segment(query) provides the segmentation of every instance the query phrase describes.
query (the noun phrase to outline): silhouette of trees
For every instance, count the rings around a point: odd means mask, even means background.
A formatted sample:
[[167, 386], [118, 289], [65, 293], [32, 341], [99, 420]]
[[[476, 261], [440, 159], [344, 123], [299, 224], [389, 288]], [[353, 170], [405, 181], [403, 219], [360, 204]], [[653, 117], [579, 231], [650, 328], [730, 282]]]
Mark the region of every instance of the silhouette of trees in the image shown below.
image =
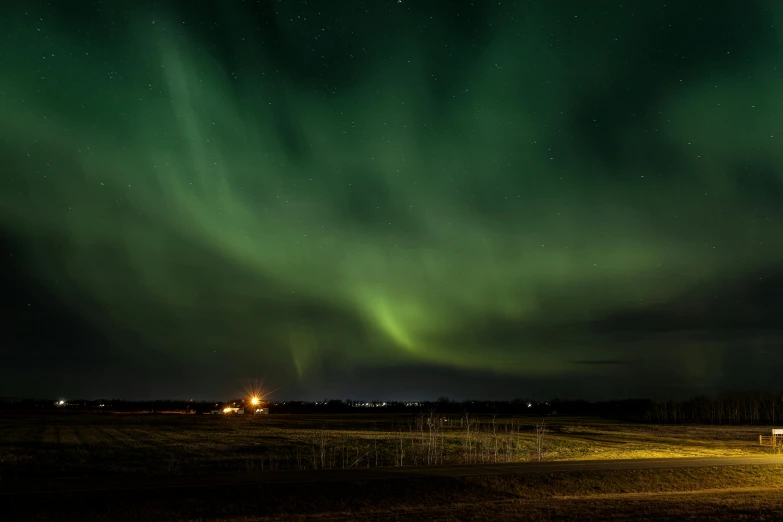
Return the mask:
[[646, 420], [652, 422], [665, 424], [684, 423], [707, 424], [746, 425], [775, 425], [780, 422], [783, 411], [783, 397], [780, 393], [764, 392], [722, 393], [714, 397], [699, 396], [683, 401], [664, 401], [654, 403], [647, 413]]

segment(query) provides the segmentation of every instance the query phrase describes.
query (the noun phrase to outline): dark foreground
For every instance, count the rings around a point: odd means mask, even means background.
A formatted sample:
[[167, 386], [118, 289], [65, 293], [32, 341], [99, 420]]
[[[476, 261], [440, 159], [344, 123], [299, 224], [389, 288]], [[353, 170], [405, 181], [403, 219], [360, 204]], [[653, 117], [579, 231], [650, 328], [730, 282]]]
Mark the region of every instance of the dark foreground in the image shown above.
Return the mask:
[[518, 465], [462, 466], [408, 469], [328, 470], [313, 472], [274, 472], [197, 477], [127, 479], [122, 483], [74, 479], [39, 483], [37, 494], [34, 483], [8, 483], [0, 480], [0, 521], [64, 520], [158, 521], [167, 520], [296, 520], [301, 519], [358, 520], [574, 520], [599, 519], [628, 520], [648, 519], [657, 520], [705, 519], [718, 520], [783, 520], [783, 466], [779, 457], [758, 458], [657, 459], [626, 461], [591, 461], [538, 463]]
[[30, 480], [0, 481], [0, 495], [36, 495], [56, 493], [81, 493], [206, 488], [228, 488], [291, 484], [322, 483], [352, 483], [372, 481], [405, 480], [424, 478], [456, 478], [536, 474], [562, 472], [696, 468], [709, 467], [783, 465], [783, 456], [771, 456], [743, 457], [642, 459], [542, 462], [510, 464], [459, 465], [420, 467], [340, 469], [313, 471], [291, 471], [215, 474], [191, 476], [84, 478], [79, 477], [51, 480]]
[[659, 426], [622, 423], [600, 419], [566, 418], [548, 419], [542, 462], [529, 462], [537, 458], [535, 432], [537, 418], [473, 418], [468, 430], [459, 417], [431, 428], [418, 418], [382, 415], [236, 417], [181, 415], [61, 415], [0, 416], [0, 522], [55, 520], [59, 521], [278, 520], [541, 520], [640, 519], [783, 520], [783, 457], [772, 456], [770, 448], [758, 446], [762, 427]]

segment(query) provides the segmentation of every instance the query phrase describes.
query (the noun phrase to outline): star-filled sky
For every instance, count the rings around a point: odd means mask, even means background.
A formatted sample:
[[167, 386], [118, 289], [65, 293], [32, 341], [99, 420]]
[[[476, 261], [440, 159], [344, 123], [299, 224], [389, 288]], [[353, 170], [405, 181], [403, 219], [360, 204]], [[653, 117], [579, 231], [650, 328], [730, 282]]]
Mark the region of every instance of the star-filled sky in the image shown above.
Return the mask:
[[670, 396], [776, 386], [783, 371], [783, 54], [779, 32], [783, 4], [774, 0], [720, 1], [355, 1], [29, 1], [0, 7], [0, 217], [3, 293], [0, 395], [208, 398], [232, 395], [243, 379], [263, 377], [279, 398], [461, 398]]

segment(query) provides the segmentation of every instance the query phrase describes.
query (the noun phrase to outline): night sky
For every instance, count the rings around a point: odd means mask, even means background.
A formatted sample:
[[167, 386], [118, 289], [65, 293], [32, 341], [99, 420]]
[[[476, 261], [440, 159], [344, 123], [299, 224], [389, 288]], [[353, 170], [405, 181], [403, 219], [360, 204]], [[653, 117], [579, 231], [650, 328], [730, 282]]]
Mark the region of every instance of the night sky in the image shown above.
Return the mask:
[[248, 1], [24, 1], [0, 6], [0, 244], [3, 312], [0, 327], [0, 396], [222, 398], [235, 395], [247, 379], [263, 378], [279, 399], [365, 398], [664, 397], [778, 386], [783, 372], [783, 59], [777, 23], [783, 16], [783, 3], [775, 0], [603, 1], [270, 0]]

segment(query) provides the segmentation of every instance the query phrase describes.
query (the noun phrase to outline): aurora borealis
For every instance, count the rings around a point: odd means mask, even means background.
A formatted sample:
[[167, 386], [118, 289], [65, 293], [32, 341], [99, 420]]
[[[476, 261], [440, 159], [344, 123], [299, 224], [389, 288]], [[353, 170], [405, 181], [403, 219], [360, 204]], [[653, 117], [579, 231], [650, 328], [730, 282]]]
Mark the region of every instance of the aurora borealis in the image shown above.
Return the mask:
[[261, 374], [291, 397], [577, 396], [591, 398], [685, 393], [775, 385], [783, 367], [780, 293], [783, 288], [783, 66], [777, 22], [783, 14], [780, 2], [527, 1], [485, 2], [392, 0], [331, 2], [269, 1], [254, 2], [27, 2], [0, 12], [0, 221], [8, 296], [0, 394], [48, 393], [74, 395], [212, 397], [230, 393], [242, 377]]

